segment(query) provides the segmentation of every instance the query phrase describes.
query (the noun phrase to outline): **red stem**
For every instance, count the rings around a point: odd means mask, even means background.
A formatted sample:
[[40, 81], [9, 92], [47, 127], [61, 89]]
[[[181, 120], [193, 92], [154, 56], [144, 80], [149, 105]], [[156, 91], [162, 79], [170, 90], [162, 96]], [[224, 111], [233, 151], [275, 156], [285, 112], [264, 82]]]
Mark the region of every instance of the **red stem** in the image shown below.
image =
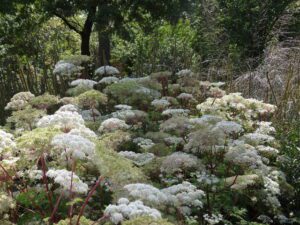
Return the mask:
[[100, 184], [103, 179], [103, 178], [104, 177], [100, 176], [97, 181], [96, 183], [91, 190], [88, 195], [86, 199], [85, 200], [84, 204], [82, 206], [77, 219], [76, 225], [79, 225], [80, 219], [83, 214], [84, 210], [87, 205], [89, 200], [92, 196], [93, 194], [96, 190], [96, 189]]
[[42, 166], [43, 177], [43, 181], [45, 185], [45, 187], [47, 194], [49, 202], [51, 209], [52, 211], [53, 209], [53, 205], [51, 193], [50, 194], [48, 182], [46, 174], [46, 165], [44, 155], [43, 153], [40, 158]]

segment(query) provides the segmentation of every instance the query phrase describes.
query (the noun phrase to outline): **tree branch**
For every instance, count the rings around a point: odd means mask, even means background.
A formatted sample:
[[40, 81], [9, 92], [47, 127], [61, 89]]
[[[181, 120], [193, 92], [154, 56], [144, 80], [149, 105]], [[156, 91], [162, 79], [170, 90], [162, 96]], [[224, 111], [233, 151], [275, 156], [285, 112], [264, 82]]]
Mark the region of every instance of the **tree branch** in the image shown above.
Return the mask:
[[81, 35], [82, 33], [82, 31], [80, 30], [69, 21], [64, 17], [58, 13], [56, 12], [54, 12], [54, 15], [61, 19], [70, 29]]

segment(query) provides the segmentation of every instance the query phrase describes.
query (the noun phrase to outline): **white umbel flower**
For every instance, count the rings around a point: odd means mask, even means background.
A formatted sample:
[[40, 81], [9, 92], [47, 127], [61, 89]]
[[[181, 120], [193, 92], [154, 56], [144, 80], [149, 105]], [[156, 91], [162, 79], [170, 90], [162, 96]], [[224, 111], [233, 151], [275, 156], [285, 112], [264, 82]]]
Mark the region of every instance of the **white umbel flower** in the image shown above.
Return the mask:
[[155, 219], [159, 219], [161, 218], [161, 214], [158, 210], [144, 205], [142, 201], [137, 200], [139, 201], [130, 202], [128, 199], [122, 198], [118, 201], [117, 205], [111, 205], [113, 204], [108, 205], [104, 212], [104, 215], [108, 217], [113, 224], [118, 224], [125, 220], [128, 220], [133, 219], [140, 216], [149, 216]]
[[94, 86], [95, 84], [96, 86], [97, 82], [92, 80], [86, 79], [78, 79], [73, 81], [69, 84], [72, 86], [80, 86], [87, 87], [92, 89]]
[[118, 104], [120, 105], [115, 105], [114, 108], [118, 110], [131, 110], [132, 108], [132, 106], [123, 104]]
[[25, 108], [30, 100], [35, 97], [31, 92], [20, 92], [16, 94], [10, 99], [10, 102], [6, 105], [5, 109], [8, 110], [20, 110]]
[[[88, 185], [81, 181], [79, 177], [75, 174], [72, 175], [72, 172], [64, 169], [61, 170], [49, 169], [46, 174], [46, 176], [53, 179], [55, 183], [59, 184], [65, 191], [69, 191], [71, 188], [71, 182], [72, 184], [72, 190], [70, 191], [75, 192], [81, 194], [86, 194], [88, 191]], [[73, 179], [72, 177], [73, 175]]]
[[97, 75], [115, 75], [120, 73], [118, 69], [114, 67], [110, 66], [103, 66], [99, 68], [95, 71], [96, 76]]
[[95, 152], [95, 144], [90, 141], [89, 140], [78, 135], [75, 135], [67, 133], [68, 134], [61, 134], [54, 136], [51, 143], [55, 148], [60, 150], [62, 158], [75, 159], [85, 160], [90, 159], [94, 156]]
[[124, 130], [129, 129], [129, 127], [124, 120], [121, 120], [117, 118], [109, 118], [111, 119], [104, 120], [101, 124], [99, 128], [99, 131], [102, 132], [111, 132], [117, 130]]
[[83, 126], [85, 126], [84, 123], [84, 121], [81, 115], [76, 112], [64, 111], [57, 111], [56, 113], [52, 115], [48, 115], [43, 117], [38, 121], [37, 126], [38, 127], [48, 127], [52, 126], [57, 127], [63, 129], [70, 130], [75, 128], [79, 128]]
[[119, 78], [112, 76], [108, 76], [110, 77], [105, 77], [101, 79], [98, 83], [101, 84], [107, 84], [107, 85], [119, 82]]
[[190, 110], [186, 109], [167, 109], [163, 111], [162, 114], [162, 115], [169, 116], [187, 116], [189, 114]]
[[142, 200], [143, 202], [158, 206], [161, 204], [166, 204], [168, 200], [168, 196], [160, 190], [151, 185], [147, 184], [139, 183], [134, 183], [136, 184], [131, 184], [124, 186], [124, 190], [125, 188], [129, 193], [129, 195], [135, 199]]
[[79, 111], [78, 107], [72, 104], [66, 104], [68, 105], [64, 105], [60, 107], [57, 111], [58, 112], [67, 112], [65, 111], [72, 112], [79, 112]]
[[6, 149], [11, 148], [15, 148], [16, 146], [16, 144], [13, 139], [14, 139], [13, 135], [2, 130], [0, 130], [0, 154]]

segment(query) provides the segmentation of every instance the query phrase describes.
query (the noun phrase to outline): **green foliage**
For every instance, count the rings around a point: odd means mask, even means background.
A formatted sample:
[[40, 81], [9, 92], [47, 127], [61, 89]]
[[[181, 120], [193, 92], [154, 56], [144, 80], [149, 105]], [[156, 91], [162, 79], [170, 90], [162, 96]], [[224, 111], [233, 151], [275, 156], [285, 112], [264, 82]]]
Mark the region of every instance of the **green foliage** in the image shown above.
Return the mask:
[[44, 110], [40, 110], [29, 107], [26, 107], [25, 109], [17, 111], [14, 111], [10, 117], [7, 120], [8, 123], [12, 123], [14, 124], [16, 128], [23, 128], [26, 130], [33, 130], [31, 129], [35, 128], [35, 124], [39, 118], [40, 118], [45, 115], [45, 111]]
[[99, 106], [100, 105], [105, 105], [107, 102], [107, 96], [104, 94], [96, 90], [90, 90], [80, 94], [77, 98], [77, 99], [79, 106], [84, 107], [95, 108]]
[[52, 106], [58, 104], [59, 101], [57, 96], [51, 95], [47, 93], [44, 94], [36, 97], [30, 100], [30, 104], [34, 107], [40, 109], [47, 109]]
[[126, 225], [139, 225], [143, 224], [148, 225], [152, 224], [159, 225], [175, 225], [164, 219], [153, 219], [152, 217], [142, 216], [141, 217], [137, 217], [137, 218], [126, 221], [123, 223], [121, 224]]
[[[155, 97], [159, 95], [160, 94], [156, 91], [151, 89], [147, 89], [146, 88], [147, 92], [145, 91], [145, 87], [144, 87], [135, 81], [123, 81], [125, 82], [121, 82], [113, 84], [105, 88], [104, 91], [108, 96], [114, 100], [113, 104], [118, 103], [126, 104], [134, 106], [139, 106], [141, 109], [148, 108], [148, 107], [150, 103]], [[148, 93], [149, 90], [150, 93]]]
[[[80, 223], [78, 224], [83, 225], [93, 225], [95, 222], [88, 219], [83, 216], [80, 219]], [[70, 219], [68, 218], [64, 220], [61, 220], [57, 223], [54, 224], [58, 225], [69, 225], [70, 223]], [[77, 222], [78, 216], [74, 216], [73, 218], [72, 216], [72, 223], [75, 224]]]
[[283, 1], [271, 0], [264, 1], [256, 0], [218, 0], [222, 14], [222, 23], [228, 34], [231, 45], [235, 43], [244, 56], [256, 57], [262, 54], [267, 42], [270, 37], [270, 33], [274, 25], [274, 24], [284, 11], [294, 0], [281, 0]]
[[137, 182], [142, 182], [146, 180], [146, 177], [140, 169], [134, 166], [132, 162], [120, 156], [116, 152], [109, 148], [104, 146], [108, 146], [105, 144], [106, 140], [105, 139], [98, 142], [97, 147], [97, 156], [99, 159], [99, 163], [97, 166], [102, 175], [108, 177], [112, 183], [112, 188], [114, 192], [115, 197], [119, 195], [124, 185]]
[[145, 74], [149, 74], [153, 72], [164, 70], [176, 71], [181, 69], [190, 68], [194, 66], [198, 56], [195, 53], [192, 47], [192, 43], [196, 37], [196, 32], [192, 28], [189, 20], [181, 20], [174, 26], [168, 22], [158, 23], [151, 34], [144, 32], [138, 24], [134, 23], [130, 24], [129, 28], [133, 41], [124, 40], [117, 36], [114, 37], [113, 42], [115, 47], [112, 51], [112, 56], [113, 60], [128, 65], [127, 71], [131, 72], [135, 72], [137, 76], [141, 76]]
[[78, 85], [78, 86], [68, 89], [66, 93], [69, 96], [78, 96], [84, 93], [85, 92], [89, 91], [90, 89], [89, 87], [81, 85]]
[[37, 128], [31, 131], [24, 132], [21, 136], [16, 139], [17, 144], [18, 148], [33, 149], [37, 150], [38, 151], [42, 151], [49, 150], [50, 148], [50, 144], [53, 137], [57, 134], [61, 133], [60, 129], [54, 128], [50, 128], [46, 127], [48, 128]]
[[300, 153], [299, 149], [300, 143], [300, 120], [294, 122], [292, 126], [288, 123], [286, 124], [282, 123], [278, 124], [277, 131], [278, 129], [278, 136], [277, 136], [281, 143], [281, 151], [282, 155], [280, 159], [282, 169], [286, 174], [287, 178], [287, 182], [289, 182], [295, 189], [295, 194], [294, 199], [290, 202], [286, 204], [291, 208], [296, 209], [300, 209]]

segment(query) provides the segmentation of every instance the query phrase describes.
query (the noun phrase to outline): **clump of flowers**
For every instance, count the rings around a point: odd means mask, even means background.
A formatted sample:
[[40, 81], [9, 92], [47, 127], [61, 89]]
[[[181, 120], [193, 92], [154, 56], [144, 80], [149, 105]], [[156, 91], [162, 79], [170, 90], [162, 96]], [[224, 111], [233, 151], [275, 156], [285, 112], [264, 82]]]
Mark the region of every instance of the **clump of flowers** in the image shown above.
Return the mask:
[[149, 149], [155, 145], [151, 139], [147, 139], [140, 137], [136, 138], [134, 138], [133, 141], [133, 143], [137, 144], [140, 147], [144, 150], [148, 150]]
[[175, 152], [168, 156], [164, 159], [161, 165], [160, 170], [163, 174], [171, 175], [178, 174], [185, 174], [185, 172], [191, 171], [198, 167], [199, 167], [199, 161], [197, 157], [196, 156], [181, 152]]
[[161, 111], [169, 107], [170, 106], [170, 102], [168, 100], [164, 99], [156, 99], [152, 101], [151, 104], [154, 108]]
[[155, 157], [154, 154], [150, 153], [137, 153], [130, 151], [122, 151], [118, 153], [118, 154], [128, 159], [133, 161], [137, 166], [143, 166], [151, 162], [154, 158]]
[[3, 130], [0, 129], [0, 153], [1, 155], [4, 151], [4, 150], [8, 149], [12, 149], [16, 147], [16, 144], [14, 140], [14, 136], [12, 134], [8, 133]]
[[102, 132], [110, 132], [118, 130], [126, 130], [130, 128], [126, 123], [124, 120], [122, 120], [115, 118], [111, 118], [102, 122], [99, 128], [99, 131]]
[[56, 113], [52, 115], [48, 115], [41, 118], [37, 123], [37, 127], [51, 127], [51, 126], [59, 128], [66, 131], [70, 131], [72, 129], [79, 128], [83, 126], [84, 126], [84, 121], [81, 115], [76, 112], [64, 111], [57, 111]]
[[81, 72], [83, 69], [83, 67], [77, 66], [75, 64], [63, 61], [62, 59], [61, 61], [57, 62], [53, 71], [53, 73], [57, 76], [61, 77], [65, 77], [78, 76]]
[[11, 197], [6, 194], [8, 193], [0, 192], [0, 206], [1, 204], [0, 211], [0, 215], [2, 215], [6, 213], [10, 210], [14, 208], [15, 208], [16, 205], [14, 199]]
[[81, 160], [90, 160], [94, 157], [95, 151], [95, 144], [87, 139], [82, 137], [78, 135], [68, 133], [66, 134], [60, 134], [53, 137], [51, 144], [57, 149], [61, 151], [61, 157], [67, 159], [67, 161], [80, 159]]
[[186, 109], [182, 109], [178, 108], [180, 109], [167, 109], [162, 112], [162, 115], [171, 117], [172, 116], [187, 116], [190, 112], [190, 110]]
[[60, 185], [61, 188], [65, 191], [75, 192], [81, 194], [86, 194], [88, 190], [88, 185], [81, 181], [79, 177], [71, 171], [65, 170], [66, 169], [59, 170], [53, 169], [49, 169], [46, 174], [46, 176], [53, 179], [56, 184]]
[[117, 83], [119, 80], [119, 78], [112, 76], [107, 76], [109, 77], [104, 77], [97, 83], [102, 84], [110, 85], [109, 84]]
[[5, 109], [8, 110], [19, 110], [23, 109], [27, 106], [29, 101], [33, 98], [36, 97], [30, 92], [22, 92], [15, 94], [10, 100], [10, 102], [6, 105]]
[[161, 213], [157, 210], [144, 205], [142, 201], [137, 201], [131, 202], [127, 199], [125, 198], [121, 198], [120, 200], [119, 198], [117, 205], [110, 205], [105, 209], [104, 213], [109, 219], [113, 224], [118, 224], [124, 221], [124, 220], [128, 220], [136, 218], [142, 216], [149, 216], [154, 218], [155, 219], [160, 219], [161, 217]]
[[97, 84], [97, 82], [92, 80], [86, 79], [77, 79], [73, 81], [69, 84], [72, 86], [82, 86], [87, 87], [91, 89]]
[[97, 70], [96, 68], [95, 75], [100, 77], [103, 76], [107, 76], [116, 75], [120, 73], [118, 69], [112, 66], [101, 66], [103, 67], [99, 67]]

